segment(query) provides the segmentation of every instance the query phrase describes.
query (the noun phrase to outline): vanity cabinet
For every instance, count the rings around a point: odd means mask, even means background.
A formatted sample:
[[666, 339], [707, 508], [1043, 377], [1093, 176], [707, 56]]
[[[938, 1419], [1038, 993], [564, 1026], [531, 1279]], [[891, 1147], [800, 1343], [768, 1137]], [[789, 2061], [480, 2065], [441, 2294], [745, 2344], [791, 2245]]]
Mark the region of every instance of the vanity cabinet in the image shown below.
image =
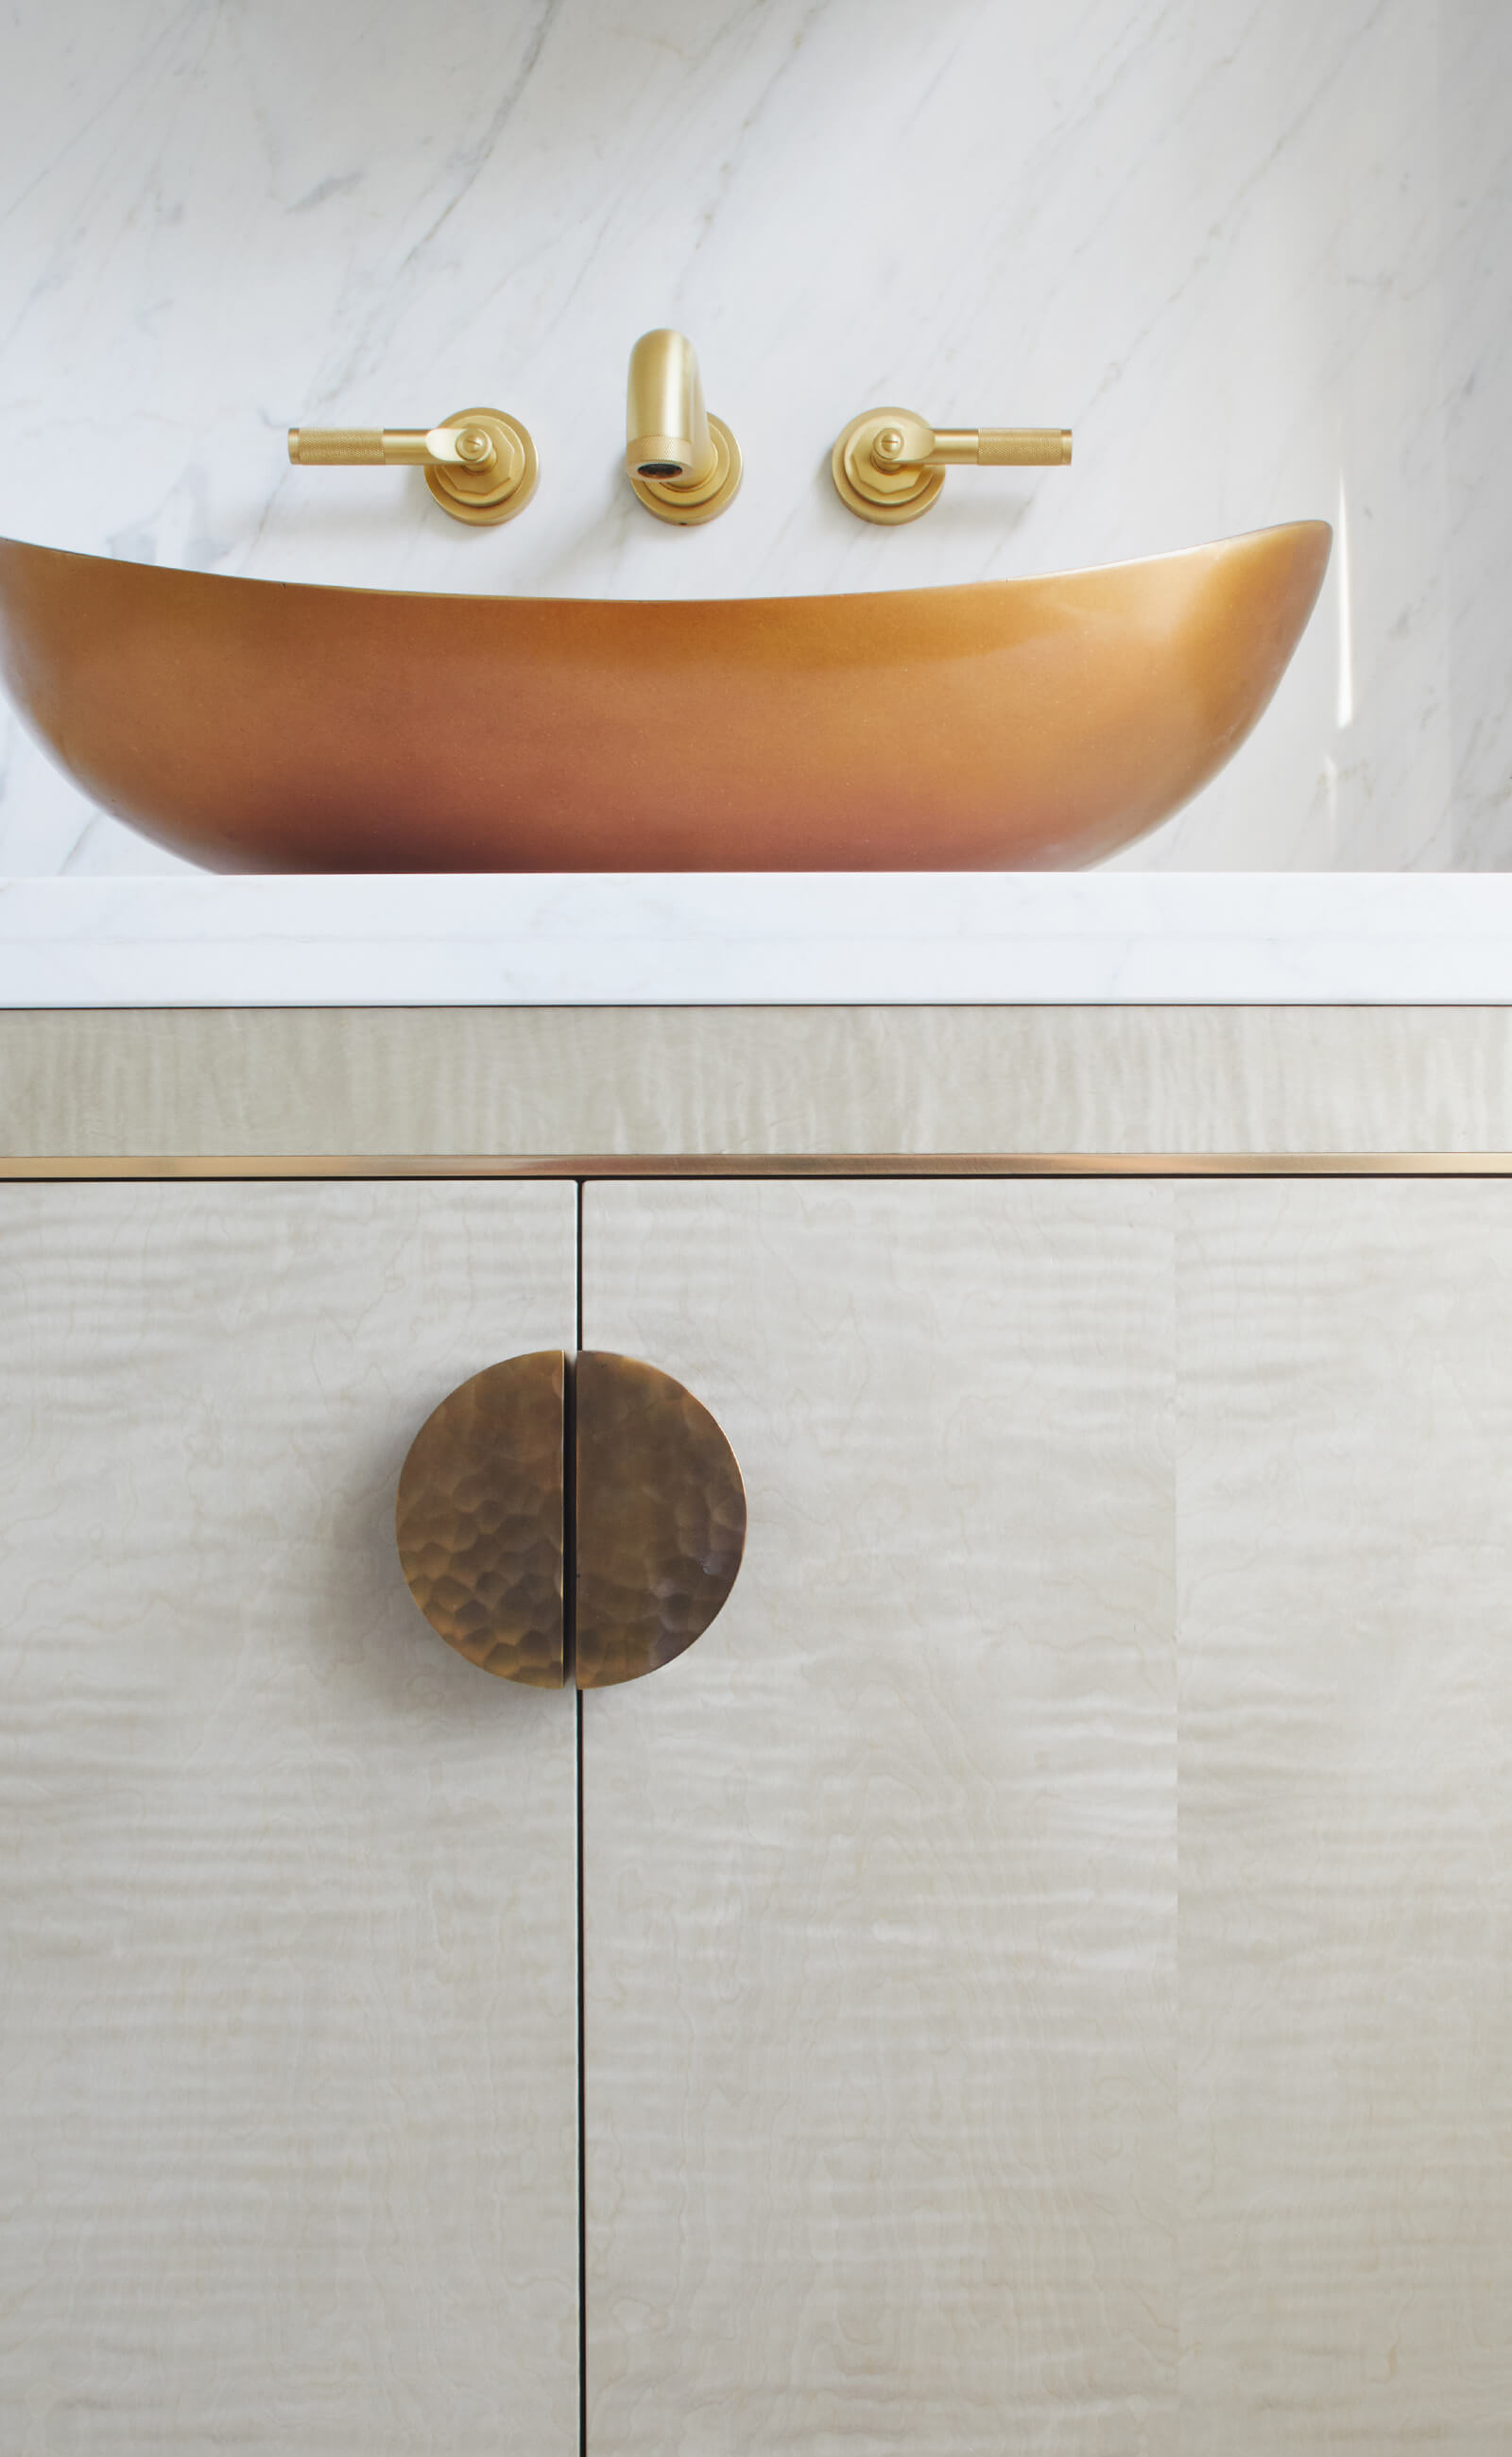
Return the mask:
[[[1512, 2373], [1512, 1649], [1511, 1185], [1151, 1177], [593, 1181], [560, 1183], [12, 1185], [0, 1188], [3, 1305], [8, 2271], [0, 2357], [0, 2440], [17, 2449], [577, 2450], [580, 2248], [586, 2270], [587, 2448], [624, 2457], [1046, 2451], [1309, 2457], [1344, 2446], [1500, 2452]], [[675, 1663], [580, 1700], [489, 1681], [426, 1632], [394, 1560], [391, 1497], [411, 1434], [446, 1390], [500, 1355], [583, 1344], [652, 1359], [710, 1407], [740, 1457], [750, 1508], [746, 1560], [725, 1611]]]

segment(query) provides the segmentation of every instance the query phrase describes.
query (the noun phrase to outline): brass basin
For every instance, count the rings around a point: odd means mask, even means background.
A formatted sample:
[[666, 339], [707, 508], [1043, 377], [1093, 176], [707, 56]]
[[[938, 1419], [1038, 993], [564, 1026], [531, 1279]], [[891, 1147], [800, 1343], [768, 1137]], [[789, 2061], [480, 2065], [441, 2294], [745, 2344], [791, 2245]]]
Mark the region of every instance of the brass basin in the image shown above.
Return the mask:
[[1172, 814], [1232, 756], [1271, 699], [1313, 609], [1331, 549], [1328, 525], [1305, 521], [1146, 561], [1040, 578], [834, 597], [646, 603], [427, 595], [277, 583], [147, 567], [0, 541], [0, 668], [22, 712], [88, 795], [176, 852], [224, 872], [1069, 868], [1100, 860]]

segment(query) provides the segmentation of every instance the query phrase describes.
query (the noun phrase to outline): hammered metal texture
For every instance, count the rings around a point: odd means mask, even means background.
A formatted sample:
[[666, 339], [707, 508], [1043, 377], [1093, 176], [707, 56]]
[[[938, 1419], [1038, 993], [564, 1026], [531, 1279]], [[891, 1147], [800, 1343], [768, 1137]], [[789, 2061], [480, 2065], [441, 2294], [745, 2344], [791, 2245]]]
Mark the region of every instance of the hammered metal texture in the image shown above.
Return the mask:
[[512, 1358], [479, 1373], [448, 1394], [421, 1429], [405, 1459], [398, 1489], [396, 1533], [403, 1573], [423, 1614], [448, 1644], [493, 1675], [533, 1686], [560, 1688], [565, 1677], [563, 1619], [565, 1364], [562, 1351], [548, 1351]]
[[718, 1423], [681, 1384], [648, 1364], [616, 1353], [581, 1352], [576, 1365], [576, 1678], [580, 1689], [611, 1685], [636, 1679], [675, 1659], [704, 1632], [725, 1602], [740, 1567], [746, 1529], [746, 1500], [738, 1466]]

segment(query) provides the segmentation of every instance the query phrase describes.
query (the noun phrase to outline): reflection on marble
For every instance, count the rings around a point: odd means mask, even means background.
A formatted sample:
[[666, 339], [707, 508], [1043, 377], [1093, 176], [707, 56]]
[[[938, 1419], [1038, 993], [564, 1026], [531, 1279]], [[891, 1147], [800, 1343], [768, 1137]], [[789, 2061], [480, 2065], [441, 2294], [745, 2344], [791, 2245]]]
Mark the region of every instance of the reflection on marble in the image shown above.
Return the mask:
[[[1511, 207], [1489, 187], [1503, 148], [1502, 43], [1476, 0], [1103, 1], [1057, 15], [953, 0], [549, 0], [503, 10], [483, 0], [337, 0], [185, 10], [176, 0], [122, 0], [89, 22], [22, 0], [0, 31], [0, 532], [198, 568], [419, 588], [650, 596], [867, 588], [1009, 575], [1151, 553], [1295, 515], [1346, 513], [1350, 545], [1277, 702], [1229, 772], [1123, 863], [1144, 867], [1438, 867], [1466, 858], [1503, 859], [1506, 721], [1486, 714], [1506, 655], [1504, 479], [1489, 449], [1505, 424], [1506, 350], [1490, 337], [1491, 279]], [[541, 493], [520, 522], [470, 534], [439, 518], [415, 472], [290, 470], [281, 433], [290, 421], [425, 421], [482, 397], [523, 415], [541, 445]], [[896, 397], [939, 419], [1067, 423], [1078, 437], [1069, 472], [975, 472], [913, 529], [871, 530], [840, 509], [826, 474], [829, 443], [856, 410]], [[638, 511], [618, 473], [625, 357], [643, 326], [671, 320], [696, 340], [712, 403], [740, 433], [748, 475], [738, 506], [706, 531], [662, 529]], [[0, 744], [0, 866], [52, 874], [176, 867], [91, 808], [10, 726]]]
[[1512, 188], [1512, 11], [1500, 0], [1442, 0], [1441, 113], [1451, 115], [1458, 136], [1444, 196], [1442, 396], [1446, 405], [1448, 538], [1445, 567], [1450, 629], [1448, 646], [1456, 865], [1483, 871], [1512, 866], [1512, 626], [1505, 608], [1512, 565], [1512, 486], [1508, 483], [1506, 447], [1512, 345], [1505, 305]]

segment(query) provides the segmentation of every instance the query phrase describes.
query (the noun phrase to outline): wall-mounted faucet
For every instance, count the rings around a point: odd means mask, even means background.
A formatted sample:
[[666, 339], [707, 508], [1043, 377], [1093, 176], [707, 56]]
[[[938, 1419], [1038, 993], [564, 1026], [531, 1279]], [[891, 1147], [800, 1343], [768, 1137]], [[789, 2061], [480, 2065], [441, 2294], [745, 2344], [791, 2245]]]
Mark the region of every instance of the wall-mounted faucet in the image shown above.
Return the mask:
[[699, 525], [722, 514], [738, 491], [742, 473], [741, 453], [734, 436], [722, 421], [706, 412], [697, 359], [692, 343], [680, 333], [663, 327], [644, 334], [632, 348], [628, 376], [626, 468], [638, 500], [660, 521], [677, 525]]
[[[680, 526], [704, 524], [727, 509], [742, 483], [742, 455], [728, 425], [706, 411], [696, 353], [685, 335], [660, 327], [636, 341], [628, 366], [626, 467], [636, 497], [656, 519]], [[494, 525], [515, 517], [529, 503], [538, 480], [537, 455], [528, 429], [505, 412], [481, 407], [455, 414], [431, 429], [289, 429], [289, 461], [300, 465], [421, 465], [433, 497], [451, 517], [470, 524]], [[831, 464], [836, 490], [850, 509], [868, 521], [888, 526], [916, 520], [937, 501], [948, 467], [960, 465], [1065, 466], [1071, 459], [1071, 434], [1064, 429], [935, 429], [912, 411], [883, 407], [853, 420], [835, 444]]]
[[295, 426], [288, 431], [288, 459], [298, 465], [420, 465], [433, 498], [452, 518], [473, 525], [494, 525], [515, 517], [529, 502], [537, 485], [538, 462], [533, 440], [520, 422], [498, 410], [479, 408], [455, 414], [430, 429], [325, 429]]
[[1057, 466], [1070, 464], [1072, 439], [1069, 429], [935, 429], [914, 412], [884, 407], [865, 413], [848, 423], [834, 446], [831, 466], [837, 491], [849, 509], [874, 524], [896, 525], [918, 519], [933, 506], [943, 486], [945, 469], [958, 465]]

